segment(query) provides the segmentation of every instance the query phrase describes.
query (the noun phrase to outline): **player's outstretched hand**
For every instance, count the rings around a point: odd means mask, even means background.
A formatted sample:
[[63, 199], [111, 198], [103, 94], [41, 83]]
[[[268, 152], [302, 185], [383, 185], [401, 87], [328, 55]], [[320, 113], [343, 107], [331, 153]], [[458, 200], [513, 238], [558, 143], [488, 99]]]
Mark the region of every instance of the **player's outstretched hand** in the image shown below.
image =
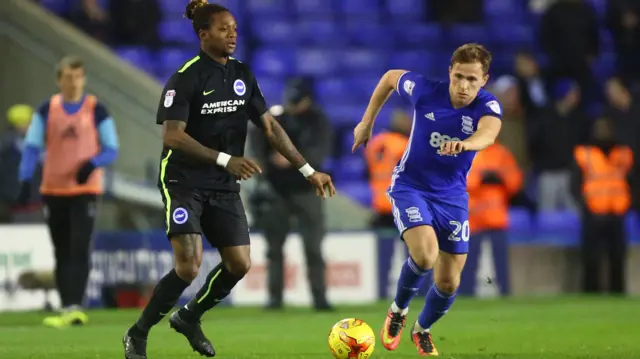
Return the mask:
[[326, 174], [321, 172], [316, 171], [307, 178], [316, 188], [316, 194], [324, 198], [331, 197], [336, 194], [336, 190], [330, 176]]
[[440, 148], [440, 154], [445, 155], [456, 155], [462, 152], [467, 151], [467, 144], [463, 141], [447, 141], [442, 144]]
[[255, 173], [262, 173], [261, 168], [255, 162], [250, 159], [242, 157], [231, 157], [225, 168], [228, 172], [244, 180], [251, 178]]
[[366, 146], [369, 140], [372, 136], [373, 125], [368, 122], [362, 121], [354, 128], [354, 143], [352, 148], [352, 152], [355, 152], [357, 148], [361, 145]]

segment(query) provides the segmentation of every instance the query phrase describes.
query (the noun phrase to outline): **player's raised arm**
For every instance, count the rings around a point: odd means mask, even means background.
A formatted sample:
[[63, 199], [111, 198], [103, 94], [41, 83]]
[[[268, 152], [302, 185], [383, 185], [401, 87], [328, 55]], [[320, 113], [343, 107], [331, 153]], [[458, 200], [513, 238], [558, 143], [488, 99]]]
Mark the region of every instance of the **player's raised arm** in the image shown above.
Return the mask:
[[[402, 76], [409, 72], [405, 70], [388, 70], [382, 77], [376, 87], [370, 99], [369, 103], [361, 121], [354, 130], [354, 143], [352, 149], [353, 153], [361, 145], [366, 146], [371, 136], [375, 120], [379, 112], [394, 90], [398, 91], [402, 95], [399, 89], [399, 82]], [[408, 92], [412, 92], [411, 88]]]
[[463, 141], [465, 150], [470, 151], [481, 151], [494, 143], [500, 131], [502, 122], [500, 119], [494, 116], [484, 116], [479, 120], [476, 132], [470, 137]]

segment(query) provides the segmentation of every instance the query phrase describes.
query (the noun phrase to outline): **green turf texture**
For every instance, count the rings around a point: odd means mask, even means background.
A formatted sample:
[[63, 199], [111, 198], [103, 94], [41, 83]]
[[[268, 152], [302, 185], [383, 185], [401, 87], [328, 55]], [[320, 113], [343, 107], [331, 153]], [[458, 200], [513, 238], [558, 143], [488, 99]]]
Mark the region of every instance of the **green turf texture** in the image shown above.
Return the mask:
[[[575, 359], [579, 358], [640, 359], [640, 303], [637, 298], [581, 297], [561, 297], [563, 298], [488, 300], [459, 299], [449, 312], [433, 329], [434, 339], [442, 358], [471, 359]], [[288, 309], [283, 312], [266, 312], [258, 308], [217, 308], [208, 313], [203, 324], [205, 332], [213, 342], [220, 358], [309, 359], [332, 357], [327, 347], [327, 335], [332, 325], [342, 318], [357, 317], [369, 323], [376, 333], [377, 346], [372, 358], [418, 358], [407, 331], [397, 352], [388, 352], [379, 343], [378, 334], [388, 303], [373, 306], [342, 307], [336, 312], [318, 314], [306, 309]], [[75, 359], [104, 358], [123, 358], [121, 338], [125, 330], [137, 318], [138, 310], [100, 311], [89, 312], [91, 322], [88, 326], [63, 329], [51, 329], [40, 326], [44, 313], [0, 313], [0, 359], [54, 358]], [[192, 352], [186, 340], [168, 328], [168, 324], [165, 320], [152, 330], [149, 340], [148, 353], [150, 359], [201, 358]], [[414, 300], [408, 320], [408, 327], [412, 324], [422, 306], [422, 301]]]

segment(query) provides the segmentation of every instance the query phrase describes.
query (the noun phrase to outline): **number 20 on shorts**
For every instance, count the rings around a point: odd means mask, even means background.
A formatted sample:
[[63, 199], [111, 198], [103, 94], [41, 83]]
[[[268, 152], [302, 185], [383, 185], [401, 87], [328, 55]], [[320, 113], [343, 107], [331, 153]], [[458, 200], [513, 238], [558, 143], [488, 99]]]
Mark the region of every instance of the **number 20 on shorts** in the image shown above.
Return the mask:
[[457, 242], [461, 241], [468, 242], [470, 237], [470, 232], [469, 221], [467, 220], [462, 223], [458, 221], [450, 221], [449, 224], [453, 226], [452, 232], [447, 239], [451, 241]]

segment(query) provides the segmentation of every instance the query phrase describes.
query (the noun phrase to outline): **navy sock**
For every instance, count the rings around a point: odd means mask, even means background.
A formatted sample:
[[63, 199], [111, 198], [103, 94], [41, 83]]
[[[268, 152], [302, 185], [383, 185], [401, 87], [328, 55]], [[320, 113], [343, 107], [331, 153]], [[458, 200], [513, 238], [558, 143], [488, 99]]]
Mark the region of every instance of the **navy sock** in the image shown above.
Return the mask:
[[432, 325], [445, 315], [454, 302], [456, 297], [456, 293], [450, 294], [444, 293], [434, 284], [428, 292], [426, 296], [424, 307], [418, 318], [418, 325], [424, 329], [430, 329]]
[[410, 255], [409, 257], [402, 267], [401, 273], [397, 284], [397, 288], [395, 300], [395, 303], [399, 309], [405, 309], [408, 307], [411, 300], [417, 293], [425, 279], [426, 275], [430, 273], [432, 269], [423, 269], [418, 266]]

